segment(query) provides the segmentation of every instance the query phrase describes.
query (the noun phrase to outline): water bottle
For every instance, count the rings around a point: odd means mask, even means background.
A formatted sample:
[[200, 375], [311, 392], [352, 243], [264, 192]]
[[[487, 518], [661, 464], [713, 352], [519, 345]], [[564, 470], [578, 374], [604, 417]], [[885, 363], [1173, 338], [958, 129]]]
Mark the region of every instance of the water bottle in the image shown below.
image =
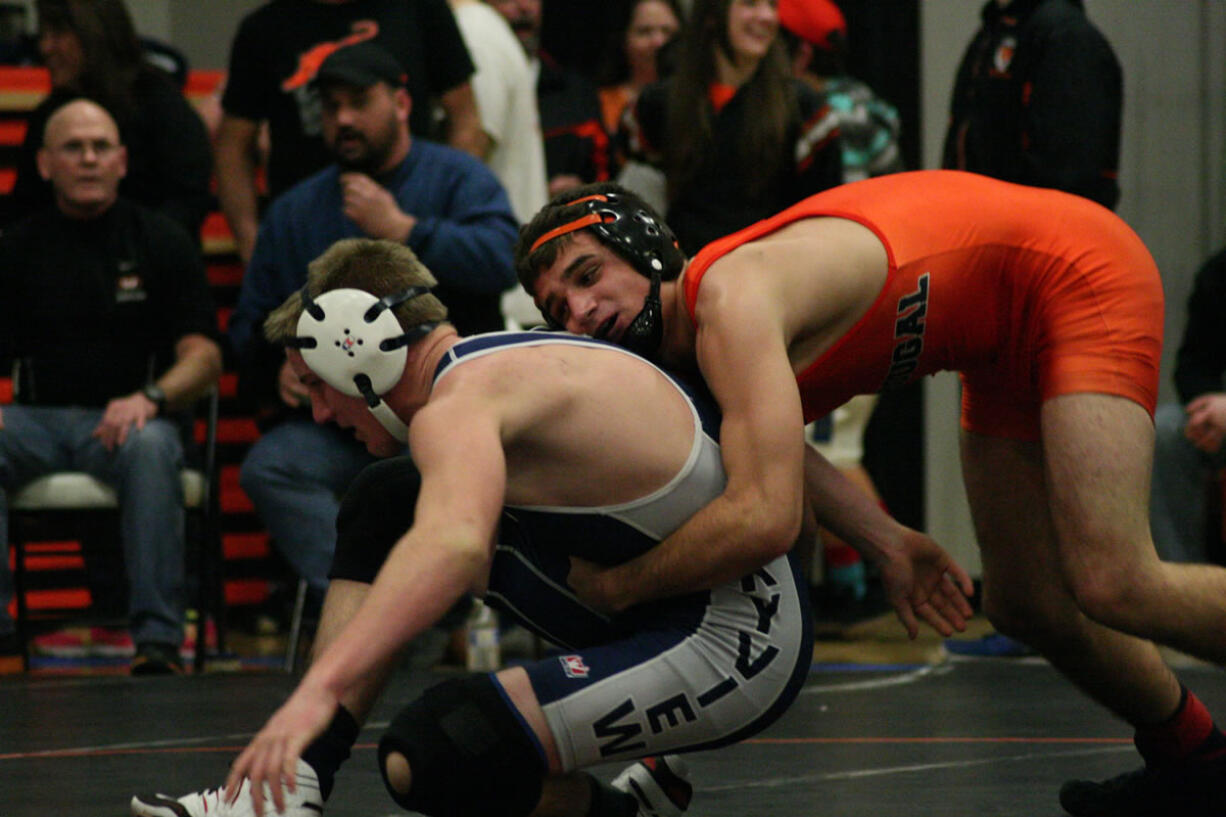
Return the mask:
[[474, 599], [472, 609], [467, 620], [467, 650], [466, 665], [469, 672], [494, 672], [501, 668], [498, 616], [496, 612], [478, 599]]

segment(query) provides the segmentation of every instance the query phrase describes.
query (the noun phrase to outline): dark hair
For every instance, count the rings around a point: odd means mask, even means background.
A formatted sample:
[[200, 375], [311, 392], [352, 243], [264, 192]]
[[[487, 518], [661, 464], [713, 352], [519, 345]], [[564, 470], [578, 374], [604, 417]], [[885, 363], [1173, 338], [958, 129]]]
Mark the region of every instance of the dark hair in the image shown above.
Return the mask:
[[[687, 30], [681, 41], [676, 68], [672, 75], [667, 102], [665, 167], [669, 197], [672, 201], [698, 177], [713, 148], [712, 111], [709, 99], [709, 85], [717, 78], [716, 49], [732, 54], [727, 32], [729, 8], [733, 0], [694, 0]], [[787, 143], [789, 128], [799, 117], [799, 108], [785, 52], [777, 37], [751, 77], [740, 90], [747, 100], [748, 107], [736, 139], [739, 163], [756, 171], [745, 175], [756, 189], [747, 192], [755, 195], [772, 182], [790, 159]]]
[[[561, 252], [578, 233], [588, 228], [562, 235], [545, 243], [535, 250], [531, 247], [542, 236], [585, 215], [588, 211], [584, 205], [574, 203], [596, 195], [614, 194], [621, 199], [626, 211], [643, 211], [660, 225], [664, 224], [658, 213], [638, 195], [614, 182], [597, 182], [562, 192], [556, 196], [526, 224], [520, 228], [518, 240], [514, 252], [514, 260], [517, 276], [524, 289], [531, 295], [541, 271], [551, 266]], [[681, 269], [675, 269], [662, 276], [665, 280], [676, 277]]]
[[36, 0], [40, 28], [71, 31], [79, 39], [84, 60], [81, 73], [69, 90], [94, 99], [120, 116], [130, 114], [138, 104], [132, 89], [138, 74], [149, 69], [143, 58], [143, 53], [132, 22], [123, 0]]
[[[625, 40], [635, 12], [639, 5], [650, 0], [630, 0], [630, 2], [622, 4], [623, 13], [619, 16], [618, 23], [610, 33], [603, 50], [596, 74], [597, 83], [600, 87], [615, 85], [625, 82], [630, 77], [630, 70], [625, 50]], [[654, 0], [663, 3], [671, 9], [681, 27], [677, 35], [683, 34], [685, 17], [678, 0]], [[658, 69], [658, 75], [662, 77], [665, 72]]]

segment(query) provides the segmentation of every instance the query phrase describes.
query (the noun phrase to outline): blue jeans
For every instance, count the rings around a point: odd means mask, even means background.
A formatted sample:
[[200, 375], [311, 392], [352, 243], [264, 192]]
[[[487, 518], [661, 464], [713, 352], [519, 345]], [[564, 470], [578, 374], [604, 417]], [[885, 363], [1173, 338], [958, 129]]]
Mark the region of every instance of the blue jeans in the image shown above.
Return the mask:
[[358, 472], [379, 458], [368, 453], [350, 432], [333, 425], [320, 425], [305, 419], [292, 418], [266, 431], [247, 453], [240, 470], [240, 483], [281, 553], [315, 592], [321, 595], [325, 591], [336, 542], [336, 519], [341, 497]]
[[[109, 452], [91, 434], [103, 415], [100, 409], [8, 405], [0, 409], [3, 424], [0, 437], [0, 536], [7, 548], [7, 494], [42, 475], [65, 470], [81, 470], [114, 487], [119, 499], [120, 529], [129, 588], [129, 626], [135, 643], [162, 642], [177, 645], [181, 642], [185, 592], [183, 492], [179, 474], [185, 458], [179, 427], [166, 419], [155, 419], [140, 430], [132, 427], [124, 444]], [[5, 559], [0, 566], [0, 635], [14, 627], [4, 608], [12, 596], [12, 579]]]
[[1155, 418], [1155, 452], [1151, 488], [1151, 530], [1159, 555], [1163, 560], [1175, 562], [1207, 562], [1206, 538], [1208, 529], [1208, 491], [1214, 473], [1226, 463], [1226, 452], [1220, 451], [1212, 455], [1199, 450], [1183, 435], [1188, 415], [1181, 404], [1164, 404], [1158, 408]]

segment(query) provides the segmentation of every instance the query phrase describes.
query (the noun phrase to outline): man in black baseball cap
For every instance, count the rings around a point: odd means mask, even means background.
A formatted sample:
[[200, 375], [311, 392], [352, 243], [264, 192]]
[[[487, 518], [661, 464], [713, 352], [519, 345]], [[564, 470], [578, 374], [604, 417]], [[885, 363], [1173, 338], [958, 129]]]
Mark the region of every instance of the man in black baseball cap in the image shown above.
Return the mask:
[[[405, 85], [407, 77], [397, 58], [381, 46], [368, 41], [339, 48], [322, 62], [313, 81], [319, 92], [322, 108], [322, 129], [325, 143], [343, 169], [376, 177], [400, 163], [409, 152], [410, 138], [407, 124], [412, 102]], [[352, 178], [342, 177], [342, 184], [355, 183]]]
[[393, 87], [404, 87], [407, 82], [407, 74], [396, 58], [383, 47], [371, 41], [364, 41], [337, 49], [323, 61], [316, 73], [314, 81], [319, 88], [330, 82], [338, 82], [366, 89], [377, 82], [384, 82]]

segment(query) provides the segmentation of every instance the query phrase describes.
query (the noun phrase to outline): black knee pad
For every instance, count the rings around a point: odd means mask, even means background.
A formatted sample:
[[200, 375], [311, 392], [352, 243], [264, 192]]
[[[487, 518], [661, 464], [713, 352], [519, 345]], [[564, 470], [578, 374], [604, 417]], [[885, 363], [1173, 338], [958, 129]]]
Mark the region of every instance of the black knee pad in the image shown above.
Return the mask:
[[329, 578], [371, 583], [395, 544], [413, 524], [415, 507], [421, 483], [419, 474], [409, 455], [375, 462], [363, 469], [353, 481], [342, 499], [337, 518], [337, 543]]
[[[540, 800], [545, 767], [537, 745], [491, 676], [482, 675], [448, 680], [429, 689], [394, 719], [379, 744], [379, 765], [391, 795], [401, 807], [433, 817], [484, 817], [495, 814], [510, 817], [526, 817]], [[413, 778], [409, 794], [401, 796], [387, 781], [386, 758], [394, 751], [407, 757]]]

